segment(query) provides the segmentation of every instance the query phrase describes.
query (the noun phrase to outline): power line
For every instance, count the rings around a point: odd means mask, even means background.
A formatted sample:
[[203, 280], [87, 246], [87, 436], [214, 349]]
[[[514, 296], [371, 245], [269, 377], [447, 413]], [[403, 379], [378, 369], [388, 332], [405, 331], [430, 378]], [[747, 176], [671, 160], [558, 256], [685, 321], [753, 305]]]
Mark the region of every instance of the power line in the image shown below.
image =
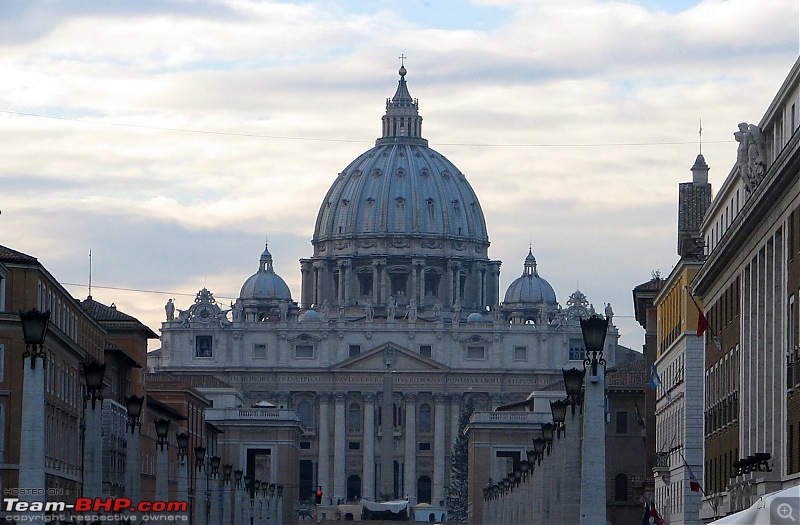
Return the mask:
[[[194, 297], [198, 294], [194, 293], [174, 292], [159, 290], [151, 290], [130, 288], [107, 286], [100, 286], [93, 284], [91, 287], [110, 290], [125, 291], [142, 293], [158, 294], [172, 296], [179, 296]], [[60, 285], [86, 288], [86, 284], [61, 282]], [[221, 295], [215, 295], [215, 299], [226, 299], [233, 300], [237, 299], [236, 297]]]
[[[162, 131], [236, 137], [282, 140], [324, 142], [372, 144], [373, 141], [312, 137], [298, 137], [249, 133], [219, 131], [146, 125], [130, 124], [115, 122], [104, 122], [59, 116], [39, 114], [0, 109], [0, 113], [26, 117], [41, 118], [89, 124]], [[698, 141], [665, 141], [663, 142], [631, 142], [609, 143], [503, 143], [496, 144], [484, 143], [436, 143], [440, 146], [480, 147], [507, 147], [534, 148], [611, 147], [683, 145], [698, 144]], [[734, 140], [719, 140], [715, 141], [706, 141], [706, 144], [715, 143], [730, 143]]]

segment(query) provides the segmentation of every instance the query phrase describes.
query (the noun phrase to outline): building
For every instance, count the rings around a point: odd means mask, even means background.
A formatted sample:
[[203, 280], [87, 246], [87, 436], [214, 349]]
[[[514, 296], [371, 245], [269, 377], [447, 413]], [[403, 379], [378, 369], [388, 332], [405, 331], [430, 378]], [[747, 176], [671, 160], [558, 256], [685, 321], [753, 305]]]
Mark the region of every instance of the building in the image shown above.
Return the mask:
[[704, 472], [706, 493], [701, 516], [707, 520], [749, 507], [760, 495], [799, 483], [800, 475], [800, 395], [798, 391], [798, 295], [800, 288], [800, 150], [797, 109], [800, 104], [800, 60], [793, 67], [758, 124], [741, 123], [733, 134], [739, 143], [734, 164], [701, 224], [707, 259], [691, 283], [693, 292], [700, 297], [709, 327], [705, 332], [705, 429]]
[[704, 262], [702, 238], [700, 227], [711, 202], [711, 186], [708, 181], [708, 166], [700, 153], [692, 167], [692, 181], [679, 185], [677, 250], [680, 258], [668, 277], [660, 285], [660, 289], [652, 301], [657, 313], [657, 349], [653, 382], [655, 386], [656, 458], [653, 468], [655, 475], [655, 502], [664, 519], [676, 524], [700, 524], [701, 491], [690, 482], [692, 475], [702, 484], [703, 448], [703, 388], [704, 384], [703, 341], [699, 335], [700, 303], [692, 296], [689, 286]]
[[[188, 306], [167, 303], [161, 348], [150, 358], [151, 369], [177, 377], [211, 377], [237, 394], [191, 383], [219, 409], [250, 407], [264, 401], [296, 412], [305, 430], [298, 438], [298, 501], [307, 501], [318, 487], [322, 492], [321, 519], [354, 512], [351, 504], [370, 505], [370, 513], [380, 513], [381, 501], [408, 500], [402, 511], [415, 520], [444, 519], [451, 447], [465, 394], [469, 393], [483, 411], [528, 398], [529, 392], [543, 388], [561, 377], [561, 368], [580, 364], [585, 353], [578, 320], [595, 310], [581, 291], [574, 292], [562, 308], [552, 287], [541, 275], [531, 249], [524, 260], [521, 275], [508, 287], [502, 300], [499, 285], [500, 261], [490, 259], [488, 229], [477, 197], [463, 173], [423, 139], [417, 101], [408, 94], [405, 68], [401, 68], [397, 91], [387, 103], [377, 144], [341, 171], [322, 200], [313, 237], [311, 258], [301, 260], [302, 288], [298, 304], [284, 280], [273, 271], [273, 255], [265, 247], [254, 274], [245, 280], [237, 301], [225, 309], [205, 287]], [[605, 347], [609, 367], [616, 363], [618, 332], [612, 325]], [[235, 463], [244, 465], [250, 448], [265, 448], [252, 442], [237, 449]], [[286, 473], [273, 473], [269, 483], [283, 483]]]

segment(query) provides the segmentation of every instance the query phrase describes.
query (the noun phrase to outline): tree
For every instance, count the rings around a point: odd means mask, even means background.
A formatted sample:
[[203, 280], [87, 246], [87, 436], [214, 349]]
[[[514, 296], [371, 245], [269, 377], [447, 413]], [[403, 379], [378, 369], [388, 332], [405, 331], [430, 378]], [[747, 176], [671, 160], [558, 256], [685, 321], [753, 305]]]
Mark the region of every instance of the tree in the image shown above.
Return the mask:
[[447, 502], [450, 522], [467, 522], [469, 493], [468, 475], [469, 471], [468, 462], [468, 440], [465, 434], [466, 427], [475, 411], [475, 403], [471, 396], [467, 396], [458, 423], [458, 432], [453, 445], [451, 460], [451, 474]]

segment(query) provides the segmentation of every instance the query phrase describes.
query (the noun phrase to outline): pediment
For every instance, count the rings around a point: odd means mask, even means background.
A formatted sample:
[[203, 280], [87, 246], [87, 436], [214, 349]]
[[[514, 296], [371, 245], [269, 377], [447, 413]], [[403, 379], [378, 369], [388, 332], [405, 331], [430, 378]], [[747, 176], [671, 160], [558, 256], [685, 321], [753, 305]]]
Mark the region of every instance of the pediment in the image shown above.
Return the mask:
[[393, 363], [392, 370], [405, 371], [411, 370], [428, 371], [448, 371], [447, 367], [432, 359], [420, 355], [394, 343], [385, 343], [333, 366], [331, 370], [360, 370], [385, 371], [387, 350], [393, 349]]

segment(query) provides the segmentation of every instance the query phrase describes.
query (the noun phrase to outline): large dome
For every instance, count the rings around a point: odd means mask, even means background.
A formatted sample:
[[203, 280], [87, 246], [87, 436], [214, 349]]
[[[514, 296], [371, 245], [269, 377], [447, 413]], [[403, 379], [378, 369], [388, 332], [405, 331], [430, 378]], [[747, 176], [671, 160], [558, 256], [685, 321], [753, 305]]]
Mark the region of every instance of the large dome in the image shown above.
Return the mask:
[[265, 245], [265, 249], [260, 258], [260, 263], [258, 271], [246, 280], [241, 289], [240, 294], [240, 299], [244, 301], [290, 301], [292, 300], [289, 288], [283, 279], [274, 272], [272, 256]]
[[407, 91], [404, 68], [401, 74], [396, 94], [387, 103], [383, 124], [383, 136], [376, 141], [376, 146], [362, 154], [342, 171], [328, 191], [318, 214], [313, 242], [316, 254], [334, 255], [379, 253], [388, 249], [407, 248], [406, 253], [425, 254], [445, 254], [469, 250], [472, 256], [485, 256], [489, 244], [485, 219], [476, 195], [463, 173], [443, 155], [428, 147], [426, 140], [421, 137], [421, 118], [418, 113], [418, 104]]

